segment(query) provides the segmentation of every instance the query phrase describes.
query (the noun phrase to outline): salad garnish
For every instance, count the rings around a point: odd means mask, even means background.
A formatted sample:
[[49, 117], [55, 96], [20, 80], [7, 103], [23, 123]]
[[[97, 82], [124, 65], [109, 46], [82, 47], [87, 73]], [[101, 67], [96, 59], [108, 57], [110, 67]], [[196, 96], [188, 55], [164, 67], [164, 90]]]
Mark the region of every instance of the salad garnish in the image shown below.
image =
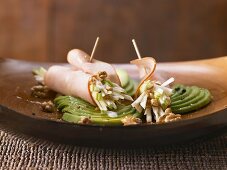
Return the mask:
[[177, 120], [181, 118], [181, 115], [177, 115], [173, 114], [170, 107], [171, 101], [170, 96], [172, 95], [172, 91], [173, 91], [168, 85], [174, 81], [174, 78], [171, 78], [161, 84], [159, 81], [152, 80], [148, 80], [144, 81], [142, 85], [140, 86], [139, 91], [140, 94], [138, 98], [131, 104], [138, 112], [143, 113], [146, 117], [146, 122], [149, 123], [161, 123], [163, 122]]
[[91, 94], [95, 102], [99, 108], [99, 109], [103, 111], [107, 111], [109, 109], [117, 109], [117, 102], [120, 102], [120, 100], [126, 100], [133, 101], [132, 97], [126, 94], [126, 91], [121, 87], [117, 84], [112, 82], [107, 79], [107, 74], [104, 70], [103, 72], [99, 72], [99, 73], [91, 77], [90, 88]]

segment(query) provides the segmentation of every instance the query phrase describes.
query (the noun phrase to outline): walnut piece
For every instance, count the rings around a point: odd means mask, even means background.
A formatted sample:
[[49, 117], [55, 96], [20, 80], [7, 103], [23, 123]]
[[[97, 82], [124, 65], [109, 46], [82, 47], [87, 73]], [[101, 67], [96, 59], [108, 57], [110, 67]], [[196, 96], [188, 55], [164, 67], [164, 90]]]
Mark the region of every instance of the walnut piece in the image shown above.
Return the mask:
[[49, 102], [45, 102], [41, 103], [42, 110], [45, 111], [43, 112], [53, 113], [55, 108], [54, 105], [52, 101], [47, 101]]
[[160, 116], [156, 122], [157, 123], [165, 123], [175, 121], [177, 121], [181, 119], [181, 115], [179, 114], [175, 114], [171, 112], [167, 113], [163, 114], [165, 115]]
[[31, 90], [31, 95], [38, 98], [47, 98], [49, 95], [50, 90], [49, 90], [47, 86], [40, 85], [36, 85], [32, 87]]
[[124, 125], [124, 126], [133, 125], [141, 124], [142, 122], [142, 120], [133, 116], [127, 116], [122, 119], [121, 120]]
[[77, 123], [84, 124], [91, 124], [92, 123], [90, 119], [91, 118], [86, 117], [82, 116], [84, 117], [81, 117], [81, 120]]

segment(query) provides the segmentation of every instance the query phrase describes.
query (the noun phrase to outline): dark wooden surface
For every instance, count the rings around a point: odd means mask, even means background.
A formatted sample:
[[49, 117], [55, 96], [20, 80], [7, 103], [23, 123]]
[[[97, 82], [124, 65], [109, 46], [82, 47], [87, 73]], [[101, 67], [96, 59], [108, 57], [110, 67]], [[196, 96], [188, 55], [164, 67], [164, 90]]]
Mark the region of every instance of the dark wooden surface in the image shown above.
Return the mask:
[[0, 9], [0, 57], [8, 57], [31, 60], [48, 61], [66, 61], [66, 55], [69, 50], [73, 48], [80, 48], [90, 53], [96, 37], [100, 36], [101, 40], [97, 49], [96, 58], [111, 62], [127, 62], [136, 56], [131, 43], [131, 38], [136, 38], [139, 47], [143, 56], [152, 56], [156, 57], [158, 61], [169, 61], [184, 60], [222, 56], [227, 55], [227, 0], [203, 0], [199, 1], [183, 0], [174, 0], [170, 1], [162, 0], [157, 1], [153, 0], [136, 1], [128, 0], [123, 1], [103, 0], [90, 1], [86, 0], [70, 0], [66, 1], [58, 0], [54, 1], [50, 0], [30, 1], [0, 0], [1, 4]]
[[0, 0], [1, 5], [0, 6], [0, 24], [1, 22], [0, 30], [0, 57], [8, 57], [24, 59], [31, 60], [46, 60], [48, 56], [48, 32], [49, 26], [48, 24], [49, 2], [45, 0], [35, 1], [25, 1], [21, 2], [21, 1], [10, 0], [4, 1], [5, 0]]

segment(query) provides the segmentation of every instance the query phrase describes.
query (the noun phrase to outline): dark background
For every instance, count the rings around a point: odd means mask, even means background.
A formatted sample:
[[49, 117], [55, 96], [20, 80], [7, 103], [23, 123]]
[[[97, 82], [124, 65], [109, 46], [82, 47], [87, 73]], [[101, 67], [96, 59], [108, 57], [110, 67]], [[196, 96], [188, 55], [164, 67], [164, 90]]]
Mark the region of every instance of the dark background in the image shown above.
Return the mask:
[[159, 61], [168, 61], [185, 60], [215, 57], [227, 55], [227, 0], [140, 0], [142, 1], [134, 0], [27, 0], [23, 1], [9, 0], [0, 0], [0, 57], [5, 57], [39, 61], [52, 61], [61, 62], [66, 61], [66, 56], [68, 51], [73, 48], [80, 48], [90, 53], [94, 44], [96, 37], [100, 36], [100, 42], [96, 51], [95, 58], [110, 62], [127, 62], [136, 57], [131, 41], [134, 37], [143, 56], [153, 56]]

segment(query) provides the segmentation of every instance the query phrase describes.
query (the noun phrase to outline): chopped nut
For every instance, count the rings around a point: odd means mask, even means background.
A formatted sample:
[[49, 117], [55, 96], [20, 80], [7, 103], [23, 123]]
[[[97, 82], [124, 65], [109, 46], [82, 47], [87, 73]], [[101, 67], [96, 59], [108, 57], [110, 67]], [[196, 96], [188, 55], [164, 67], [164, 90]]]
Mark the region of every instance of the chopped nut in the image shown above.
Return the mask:
[[171, 108], [167, 108], [165, 111], [165, 115], [166, 114], [172, 113]]
[[107, 73], [104, 71], [100, 71], [102, 72], [98, 72], [95, 76], [94, 74], [90, 79], [91, 82], [94, 83], [98, 80], [103, 80], [107, 77]]
[[158, 100], [156, 99], [151, 99], [151, 105], [157, 107], [159, 106]]
[[154, 87], [152, 83], [152, 86], [148, 89], [146, 91], [147, 94], [152, 93], [154, 91]]
[[154, 94], [153, 93], [149, 93], [149, 97], [152, 99], [154, 99]]
[[181, 119], [181, 115], [180, 114], [168, 113], [166, 114], [165, 114], [160, 117], [159, 118], [156, 122], [157, 123], [164, 123], [180, 120]]
[[97, 108], [96, 106], [94, 110], [96, 111], [99, 110], [98, 106]]
[[109, 92], [110, 89], [110, 92], [113, 88], [107, 85], [106, 88]]
[[170, 114], [166, 116], [166, 120], [167, 122], [174, 121], [181, 119], [181, 115], [177, 114], [170, 113]]
[[107, 77], [107, 73], [104, 71], [100, 71], [102, 72], [98, 72], [98, 77], [102, 80], [103, 80]]
[[31, 95], [38, 98], [47, 98], [49, 96], [50, 90], [47, 86], [40, 85], [35, 85], [37, 86], [33, 86], [31, 89]]
[[81, 120], [77, 123], [84, 124], [91, 124], [91, 122], [90, 118], [86, 117], [82, 116], [84, 117], [81, 117]]
[[90, 79], [91, 82], [94, 83], [96, 82], [97, 78], [96, 74], [95, 76], [94, 74]]
[[42, 110], [45, 112], [51, 113], [54, 112], [54, 105], [52, 101], [47, 101], [49, 102], [45, 102], [41, 103]]
[[34, 86], [30, 89], [33, 90], [43, 90], [43, 87], [45, 87], [41, 85], [38, 85]]
[[122, 119], [121, 120], [124, 125], [125, 126], [132, 125], [141, 124], [142, 122], [142, 120], [133, 116], [127, 116]]

